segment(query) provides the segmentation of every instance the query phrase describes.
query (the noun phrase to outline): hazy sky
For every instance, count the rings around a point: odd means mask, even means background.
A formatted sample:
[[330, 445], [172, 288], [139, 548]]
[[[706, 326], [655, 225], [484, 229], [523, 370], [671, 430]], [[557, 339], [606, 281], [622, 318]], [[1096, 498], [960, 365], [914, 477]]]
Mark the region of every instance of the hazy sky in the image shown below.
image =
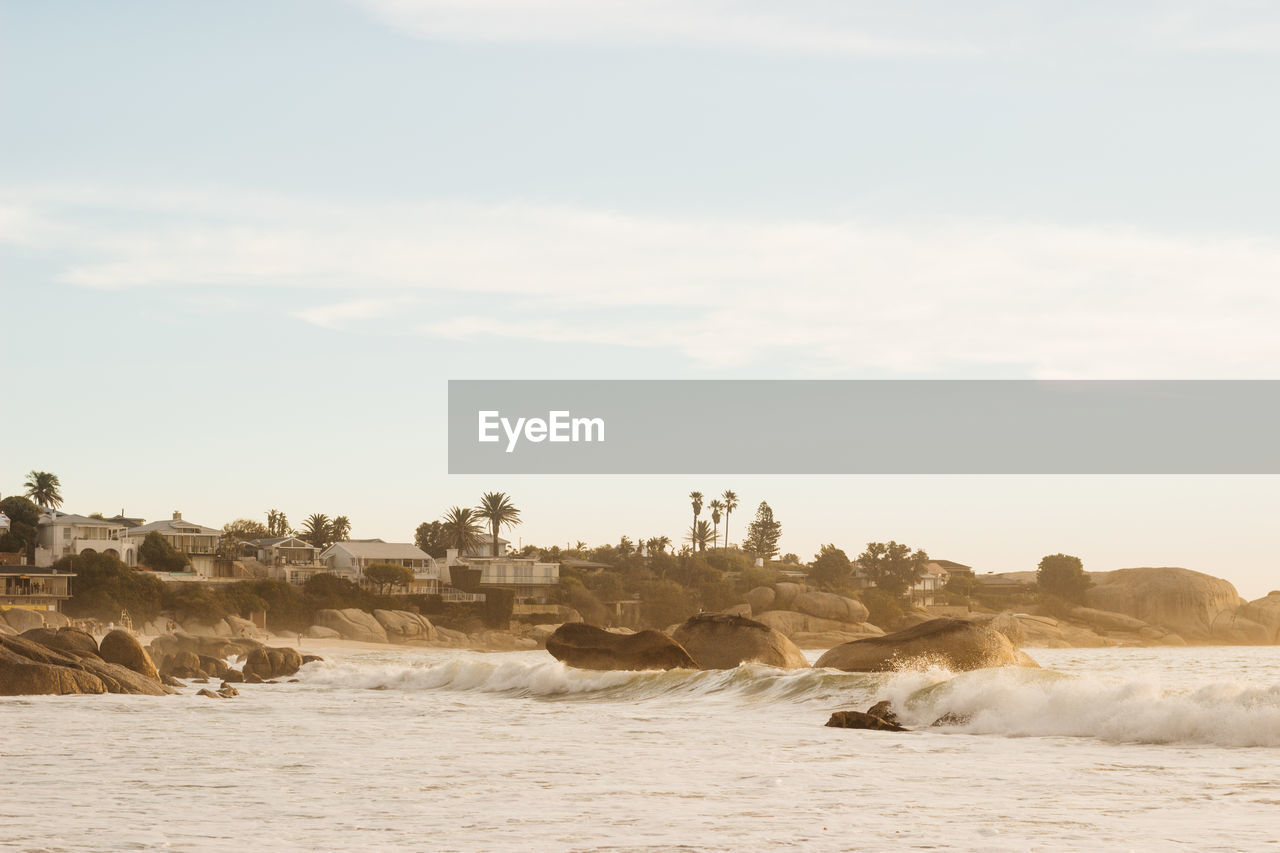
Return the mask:
[[445, 381], [450, 378], [745, 378], [902, 377], [1275, 378], [1280, 355], [1280, 208], [1279, 13], [1258, 2], [667, 2], [624, 0], [442, 0], [0, 3], [0, 416], [0, 494], [16, 493], [30, 468], [59, 473], [69, 509], [165, 517], [173, 510], [211, 526], [279, 507], [296, 523], [312, 511], [351, 516], [355, 535], [407, 540], [417, 523], [493, 488], [509, 491], [526, 514], [514, 537], [543, 544], [685, 533], [689, 491], [735, 489], [743, 500], [730, 532], [737, 541], [759, 500], [769, 499], [784, 526], [783, 549], [808, 557], [826, 540], [855, 552], [868, 540], [895, 538], [984, 571], [1029, 570], [1045, 552], [1078, 553], [1092, 571], [1136, 565], [1181, 565], [1231, 578], [1248, 598], [1280, 586], [1279, 483], [1269, 478], [782, 478], [472, 479], [445, 475]]

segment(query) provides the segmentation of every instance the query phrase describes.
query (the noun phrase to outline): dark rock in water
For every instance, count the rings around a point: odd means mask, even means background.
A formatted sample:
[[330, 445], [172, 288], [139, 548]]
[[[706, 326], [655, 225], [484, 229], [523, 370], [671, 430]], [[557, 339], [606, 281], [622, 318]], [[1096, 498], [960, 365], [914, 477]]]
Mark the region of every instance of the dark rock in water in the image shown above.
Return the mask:
[[163, 685], [176, 688], [184, 686], [182, 683], [172, 676], [162, 673], [160, 677], [160, 681]]
[[220, 699], [229, 698], [214, 691], [207, 689], [201, 689], [195, 695], [210, 698]]
[[546, 639], [546, 650], [557, 659], [575, 667], [596, 670], [639, 670], [684, 668], [693, 669], [698, 668], [690, 654], [677, 642], [659, 631], [647, 630], [628, 635], [613, 634], [600, 628], [582, 623], [565, 623]]
[[199, 657], [195, 652], [182, 650], [166, 657], [163, 662], [165, 673], [174, 677], [186, 679], [200, 678], [204, 676], [203, 668]]
[[209, 678], [203, 676], [201, 677], [190, 680], [194, 683], [203, 684], [209, 683]]
[[674, 631], [672, 636], [688, 653], [700, 669], [730, 669], [747, 662], [754, 662], [787, 669], [809, 668], [809, 663], [798, 648], [783, 634], [761, 623], [742, 616], [720, 613], [705, 613], [691, 617]]
[[832, 714], [825, 726], [832, 727], [900, 732], [909, 730], [897, 724], [867, 713], [856, 711], [840, 711]]
[[304, 665], [308, 663], [315, 662], [323, 662], [324, 658], [320, 656], [314, 655], [302, 655], [302, 662]]
[[1018, 651], [1004, 635], [986, 625], [950, 618], [940, 618], [928, 621], [896, 633], [848, 642], [830, 649], [816, 662], [815, 667], [828, 667], [850, 672], [862, 672], [890, 670], [916, 661], [943, 666], [954, 671], [968, 670], [996, 666], [1039, 666], [1030, 657]]
[[901, 724], [892, 708], [891, 703], [886, 699], [876, 703], [868, 709], [866, 713], [879, 718], [891, 724]]
[[930, 727], [964, 726], [968, 724], [972, 719], [971, 715], [962, 714], [954, 712], [947, 712], [932, 723]]
[[224, 698], [231, 698], [239, 695], [239, 692], [233, 687], [224, 683], [217, 692], [218, 694]]
[[245, 680], [244, 676], [241, 671], [233, 669], [228, 667], [221, 677], [225, 682], [236, 683], [243, 683]]
[[255, 674], [250, 673], [243, 675], [244, 683], [255, 684], [260, 684], [264, 683], [264, 680]]
[[133, 635], [121, 629], [117, 629], [109, 632], [100, 642], [98, 654], [105, 662], [118, 664], [157, 682], [159, 681], [159, 673], [148, 653]]
[[245, 678], [254, 675], [264, 680], [295, 674], [303, 663], [302, 655], [296, 650], [291, 648], [260, 647], [250, 652], [242, 668]]
[[296, 678], [292, 678], [287, 680], [289, 681], [286, 683], [300, 683], [301, 680]]
[[0, 695], [71, 694], [96, 694], [105, 692], [141, 695], [162, 695], [167, 692], [160, 683], [118, 664], [107, 662], [94, 655], [77, 655], [44, 646], [28, 638], [0, 635]]

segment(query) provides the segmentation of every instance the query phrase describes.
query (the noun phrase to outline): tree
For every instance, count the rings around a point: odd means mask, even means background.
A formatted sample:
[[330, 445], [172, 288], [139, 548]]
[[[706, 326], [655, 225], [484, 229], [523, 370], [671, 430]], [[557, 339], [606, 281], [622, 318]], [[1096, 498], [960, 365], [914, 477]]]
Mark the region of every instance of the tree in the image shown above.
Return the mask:
[[343, 514], [332, 519], [330, 526], [330, 543], [346, 541], [349, 539], [351, 531], [351, 523], [348, 517]]
[[144, 539], [138, 550], [139, 563], [153, 571], [174, 572], [182, 572], [190, 569], [190, 558], [184, 553], [177, 551], [169, 541], [157, 531], [151, 531]]
[[1084, 571], [1082, 562], [1079, 557], [1059, 553], [1046, 556], [1040, 561], [1037, 571], [1037, 584], [1043, 592], [1073, 603], [1083, 603], [1086, 590], [1092, 585], [1092, 581]]
[[500, 528], [504, 527], [511, 528], [521, 523], [520, 512], [511, 502], [509, 497], [503, 492], [489, 492], [482, 495], [481, 503], [476, 510], [479, 517], [488, 522], [492, 535], [492, 556], [499, 556], [498, 539]]
[[127, 610], [135, 620], [151, 620], [160, 613], [165, 583], [155, 576], [135, 571], [116, 557], [105, 553], [83, 553], [78, 555], [65, 557], [54, 563], [52, 568], [60, 572], [75, 573], [76, 577], [72, 586], [72, 595], [65, 605], [66, 614], [75, 617], [88, 617], [108, 621], [119, 620], [122, 611]]
[[877, 587], [895, 598], [900, 598], [920, 579], [929, 560], [928, 555], [922, 550], [911, 551], [909, 546], [891, 541], [887, 543], [868, 542], [867, 548], [858, 558], [859, 567]]
[[711, 526], [706, 520], [699, 520], [694, 523], [687, 538], [697, 551], [705, 551], [707, 543], [713, 540], [713, 534]]
[[380, 594], [386, 594], [388, 589], [397, 586], [406, 587], [413, 581], [414, 577], [412, 569], [398, 564], [383, 562], [376, 562], [368, 565], [364, 570], [364, 578], [377, 586]]
[[817, 586], [830, 590], [839, 590], [848, 582], [852, 569], [852, 565], [846, 553], [832, 544], [821, 545], [820, 552], [815, 557], [808, 574], [808, 580]]
[[697, 528], [698, 520], [703, 504], [703, 494], [699, 491], [694, 491], [689, 494], [691, 502], [693, 514], [693, 524], [691, 531]]
[[444, 547], [457, 549], [460, 554], [466, 554], [478, 546], [483, 540], [483, 530], [479, 522], [479, 517], [473, 509], [454, 506], [447, 511], [442, 522], [442, 540]]
[[739, 504], [737, 494], [731, 490], [725, 490], [721, 497], [724, 507], [726, 530], [724, 540], [726, 549], [729, 545], [729, 518], [732, 512], [737, 509]]
[[267, 512], [267, 533], [268, 537], [280, 537], [289, 535], [291, 529], [285, 513], [272, 509]]
[[422, 551], [435, 558], [442, 558], [446, 556], [448, 546], [444, 538], [444, 526], [440, 521], [422, 522], [415, 530], [414, 539], [415, 545]]
[[722, 519], [722, 512], [724, 505], [720, 499], [714, 499], [708, 504], [712, 511], [713, 537], [713, 548], [718, 547], [719, 542], [718, 533], [718, 527]]
[[56, 509], [64, 503], [60, 491], [60, 482], [58, 476], [52, 473], [32, 470], [28, 475], [24, 485], [26, 496], [40, 507], [48, 509]]
[[9, 517], [11, 524], [11, 535], [22, 541], [23, 546], [16, 550], [26, 550], [28, 559], [33, 558], [38, 536], [39, 508], [30, 500], [24, 497], [11, 496], [0, 501], [0, 511]]
[[775, 520], [771, 509], [767, 503], [762, 501], [758, 508], [755, 518], [748, 527], [748, 534], [743, 544], [745, 549], [769, 560], [778, 553], [777, 545], [781, 535], [781, 524]]
[[269, 529], [260, 522], [242, 518], [226, 523], [223, 528], [223, 536], [232, 538], [238, 541], [245, 541], [270, 537]]
[[331, 522], [327, 515], [317, 513], [309, 516], [303, 523], [302, 538], [318, 549], [326, 547], [331, 542]]
[[646, 584], [642, 591], [641, 602], [641, 612], [643, 621], [648, 625], [658, 629], [674, 624], [681, 623], [696, 612], [697, 606], [692, 593], [684, 587], [672, 581], [660, 580]]

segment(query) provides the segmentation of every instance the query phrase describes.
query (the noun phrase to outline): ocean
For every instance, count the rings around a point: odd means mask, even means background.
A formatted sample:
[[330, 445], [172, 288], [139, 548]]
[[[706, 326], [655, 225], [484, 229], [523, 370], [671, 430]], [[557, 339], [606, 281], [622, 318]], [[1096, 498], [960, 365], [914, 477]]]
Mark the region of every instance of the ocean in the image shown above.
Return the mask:
[[[305, 666], [294, 683], [243, 685], [237, 698], [105, 696], [0, 698], [0, 846], [17, 850], [712, 850], [1250, 850], [1276, 847], [1280, 839], [1280, 647], [1030, 650], [1044, 670], [1013, 668], [954, 674], [934, 669], [871, 675], [744, 666], [728, 672], [593, 672], [568, 669], [544, 652], [486, 653], [417, 649], [318, 649], [327, 660]], [[865, 708], [882, 697], [894, 700], [911, 733], [869, 732], [824, 727], [832, 710]], [[929, 728], [929, 724], [948, 711], [972, 716], [963, 727]]]

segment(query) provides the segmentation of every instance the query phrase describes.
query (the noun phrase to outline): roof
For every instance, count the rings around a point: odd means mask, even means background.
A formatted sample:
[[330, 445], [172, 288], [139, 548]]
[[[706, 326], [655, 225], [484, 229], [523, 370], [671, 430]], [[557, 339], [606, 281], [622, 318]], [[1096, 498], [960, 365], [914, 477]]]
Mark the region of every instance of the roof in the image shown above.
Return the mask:
[[972, 567], [952, 561], [939, 559], [929, 561], [944, 570], [971, 570]]
[[325, 554], [339, 548], [354, 557], [369, 559], [433, 559], [428, 555], [411, 543], [390, 543], [379, 541], [346, 541], [335, 543], [325, 550]]
[[179, 519], [164, 519], [125, 530], [126, 535], [145, 534], [151, 532], [155, 532], [176, 534], [221, 535], [221, 531], [191, 522]]
[[302, 542], [308, 547], [315, 547], [298, 536], [289, 535], [285, 536], [245, 540], [245, 544], [250, 544], [262, 548], [267, 548], [286, 541], [295, 540]]
[[124, 527], [124, 525], [109, 519], [102, 519], [61, 512], [55, 510], [46, 513], [51, 519], [51, 523], [64, 524], [73, 524], [87, 526]]
[[572, 568], [612, 568], [612, 565], [610, 564], [579, 559], [562, 559], [560, 564]]

